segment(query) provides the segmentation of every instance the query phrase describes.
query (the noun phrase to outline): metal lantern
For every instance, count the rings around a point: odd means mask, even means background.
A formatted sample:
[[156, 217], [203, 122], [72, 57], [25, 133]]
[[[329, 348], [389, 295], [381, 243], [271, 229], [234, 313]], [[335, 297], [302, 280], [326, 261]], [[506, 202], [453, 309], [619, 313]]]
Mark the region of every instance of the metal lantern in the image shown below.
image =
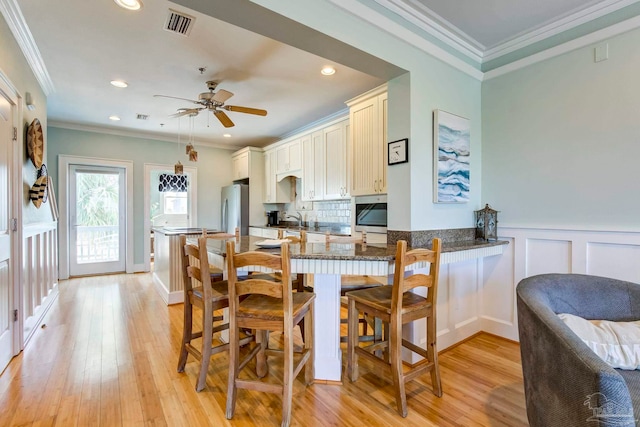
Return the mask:
[[492, 240], [497, 240], [497, 223], [498, 225], [497, 215], [498, 211], [494, 210], [487, 203], [485, 208], [480, 210], [475, 211], [475, 239]]

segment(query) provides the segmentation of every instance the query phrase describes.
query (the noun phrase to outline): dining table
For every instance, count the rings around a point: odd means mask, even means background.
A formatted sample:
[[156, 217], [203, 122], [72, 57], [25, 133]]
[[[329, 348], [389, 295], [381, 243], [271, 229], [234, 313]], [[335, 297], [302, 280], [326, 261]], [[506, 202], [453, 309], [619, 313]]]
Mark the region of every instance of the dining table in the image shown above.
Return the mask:
[[[390, 277], [394, 274], [396, 246], [383, 244], [336, 243], [289, 243], [292, 274], [313, 274], [314, 291], [316, 295], [314, 314], [314, 336], [315, 380], [340, 383], [342, 376], [342, 352], [340, 346], [340, 292], [342, 275], [365, 275]], [[455, 245], [444, 245], [441, 263], [452, 262], [465, 258], [474, 258], [502, 253], [501, 245], [468, 242]], [[276, 241], [264, 248], [264, 237], [242, 236], [236, 240], [236, 252], [261, 251], [280, 254], [280, 246]], [[226, 240], [207, 239], [207, 250], [210, 264], [226, 272]], [[255, 271], [270, 272], [263, 269], [249, 266], [239, 271]], [[413, 269], [429, 267], [428, 263], [424, 265], [414, 265]]]

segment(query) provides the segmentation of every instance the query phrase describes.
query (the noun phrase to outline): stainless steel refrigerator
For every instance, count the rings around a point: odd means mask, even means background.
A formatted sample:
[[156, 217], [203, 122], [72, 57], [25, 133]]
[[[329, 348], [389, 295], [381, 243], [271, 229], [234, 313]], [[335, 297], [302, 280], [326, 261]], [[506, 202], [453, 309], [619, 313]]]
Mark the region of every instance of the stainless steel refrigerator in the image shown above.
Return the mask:
[[249, 228], [249, 185], [235, 184], [222, 188], [221, 207], [221, 231], [233, 234], [235, 233], [235, 228], [239, 227], [241, 235], [248, 236]]

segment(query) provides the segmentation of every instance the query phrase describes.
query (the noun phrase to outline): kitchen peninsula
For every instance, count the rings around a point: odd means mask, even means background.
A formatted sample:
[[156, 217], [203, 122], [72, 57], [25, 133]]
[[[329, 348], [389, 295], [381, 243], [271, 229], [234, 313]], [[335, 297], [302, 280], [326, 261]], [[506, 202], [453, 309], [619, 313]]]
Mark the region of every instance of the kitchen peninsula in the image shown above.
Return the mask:
[[[324, 243], [290, 244], [291, 273], [314, 274], [316, 305], [314, 322], [315, 328], [315, 379], [320, 380], [341, 382], [342, 356], [340, 345], [340, 275], [361, 275], [388, 276], [394, 272], [395, 245], [377, 244], [336, 244], [328, 248]], [[464, 241], [444, 243], [441, 265], [478, 259], [503, 253], [503, 247], [507, 242]], [[207, 245], [210, 264], [221, 269], [225, 269], [226, 246], [223, 240], [208, 240]], [[252, 236], [243, 236], [238, 240], [237, 251], [242, 252], [257, 250], [276, 252], [280, 249], [262, 249], [255, 244], [263, 238]]]

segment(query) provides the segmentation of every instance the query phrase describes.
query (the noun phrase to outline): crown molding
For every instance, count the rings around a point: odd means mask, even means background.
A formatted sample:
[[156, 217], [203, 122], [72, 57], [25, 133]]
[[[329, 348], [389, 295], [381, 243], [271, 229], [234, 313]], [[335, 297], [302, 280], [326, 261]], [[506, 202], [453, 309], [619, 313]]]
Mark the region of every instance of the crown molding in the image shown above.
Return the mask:
[[475, 67], [420, 36], [414, 32], [355, 0], [328, 0], [334, 5], [371, 24], [380, 30], [394, 36], [400, 40], [406, 42], [468, 75], [478, 80], [482, 80], [483, 73]]
[[[65, 129], [83, 131], [118, 136], [146, 139], [150, 139], [178, 144], [177, 136], [160, 134], [153, 132], [135, 131], [119, 128], [111, 128], [98, 126], [86, 125], [77, 123], [53, 120], [49, 119], [46, 127], [53, 127]], [[232, 146], [214, 143], [204, 140], [195, 138], [194, 141], [197, 145], [233, 151], [236, 151], [244, 146]], [[180, 144], [184, 144], [183, 140]]]
[[489, 49], [484, 52], [482, 63], [487, 62], [531, 45], [540, 41], [554, 36], [583, 24], [594, 20], [637, 2], [639, 0], [608, 0], [572, 14], [529, 32], [523, 34]]
[[[413, 0], [373, 0], [378, 4], [394, 13], [471, 59], [482, 64], [508, 54], [582, 25], [635, 3], [640, 0], [608, 0], [576, 12], [536, 29], [522, 34], [488, 49], [427, 7]], [[386, 29], [378, 24], [379, 28]], [[337, 4], [337, 0], [331, 1]], [[376, 25], [372, 20], [368, 21]]]
[[603, 29], [546, 50], [484, 73], [484, 81], [492, 79], [500, 76], [529, 66], [583, 47], [588, 46], [630, 31], [640, 27], [640, 16], [635, 17]]
[[42, 58], [38, 48], [16, 0], [0, 0], [0, 11], [4, 17], [13, 35], [43, 91], [46, 97], [55, 92], [55, 87]]
[[[482, 62], [483, 53], [486, 47], [443, 18], [427, 7], [412, 0], [373, 0], [377, 3], [398, 15], [439, 40], [477, 62]], [[446, 27], [442, 26], [439, 22], [445, 23]]]

